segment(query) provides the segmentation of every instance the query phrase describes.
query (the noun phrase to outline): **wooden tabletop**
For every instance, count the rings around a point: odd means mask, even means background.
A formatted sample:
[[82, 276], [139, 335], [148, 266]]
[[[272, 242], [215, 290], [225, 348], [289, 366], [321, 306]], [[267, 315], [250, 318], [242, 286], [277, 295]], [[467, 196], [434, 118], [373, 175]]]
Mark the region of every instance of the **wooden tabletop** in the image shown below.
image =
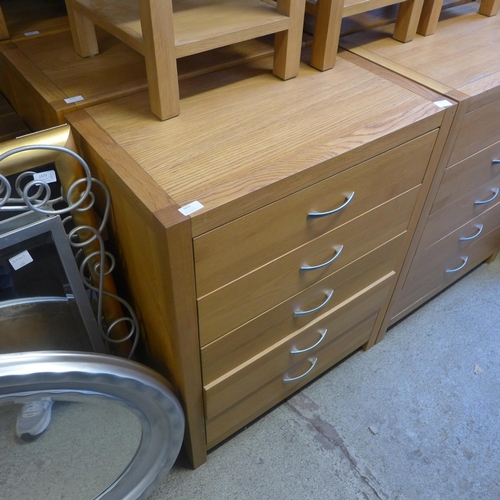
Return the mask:
[[[417, 133], [425, 133], [441, 124], [443, 109], [433, 103], [439, 96], [418, 94], [341, 57], [334, 70], [322, 73], [303, 63], [298, 78], [284, 82], [271, 75], [272, 59], [263, 59], [247, 65], [181, 82], [181, 115], [162, 123], [150, 113], [147, 92], [88, 108], [86, 112], [138, 165], [143, 171], [181, 207], [197, 200], [205, 207], [192, 215], [193, 234], [199, 234], [276, 199], [277, 193], [283, 196], [410, 139]], [[323, 162], [327, 162], [319, 168], [308, 168]]]
[[69, 29], [69, 25], [64, 0], [2, 0], [1, 6], [11, 41], [12, 40], [25, 38], [27, 32], [30, 36], [37, 36]]
[[485, 99], [487, 93], [500, 86], [500, 16], [486, 17], [478, 14], [478, 1], [443, 10], [435, 35], [425, 37], [418, 35], [412, 42], [402, 44], [392, 39], [393, 25], [378, 28], [365, 32], [354, 34], [341, 39], [341, 46], [378, 63], [440, 92], [450, 95], [454, 90], [471, 97], [480, 96]]

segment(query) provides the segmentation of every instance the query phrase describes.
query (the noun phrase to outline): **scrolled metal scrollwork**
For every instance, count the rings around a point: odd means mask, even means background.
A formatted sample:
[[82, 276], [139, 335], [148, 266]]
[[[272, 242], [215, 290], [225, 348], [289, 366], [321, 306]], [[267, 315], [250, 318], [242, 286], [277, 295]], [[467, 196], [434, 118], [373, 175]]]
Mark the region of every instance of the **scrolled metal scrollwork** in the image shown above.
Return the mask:
[[[77, 250], [75, 255], [84, 285], [97, 297], [97, 321], [101, 334], [107, 345], [128, 343], [129, 347], [128, 358], [132, 357], [139, 339], [139, 323], [133, 308], [123, 299], [114, 293], [104, 288], [104, 277], [112, 273], [115, 267], [115, 258], [106, 251], [102, 234], [108, 221], [111, 205], [111, 198], [109, 190], [105, 184], [92, 176], [89, 166], [82, 157], [72, 150], [64, 147], [52, 145], [29, 145], [12, 149], [0, 155], [0, 163], [8, 157], [25, 151], [42, 150], [50, 150], [70, 155], [81, 165], [84, 175], [73, 182], [65, 192], [62, 186], [60, 194], [54, 194], [48, 182], [34, 179], [35, 171], [28, 170], [19, 174], [13, 188], [6, 176], [0, 174], [0, 211], [34, 211], [42, 214], [67, 216], [63, 219], [70, 245]], [[98, 228], [87, 225], [73, 225], [73, 214], [93, 210], [96, 195], [92, 192], [93, 186], [98, 186], [104, 195], [104, 206]], [[104, 297], [117, 301], [127, 312], [128, 316], [119, 317], [107, 322], [103, 310]], [[119, 338], [115, 333], [118, 325], [126, 325], [126, 333]], [[99, 246], [97, 251], [89, 250], [90, 244]], [[32, 179], [22, 186], [28, 178]], [[68, 230], [70, 222], [73, 227]]]

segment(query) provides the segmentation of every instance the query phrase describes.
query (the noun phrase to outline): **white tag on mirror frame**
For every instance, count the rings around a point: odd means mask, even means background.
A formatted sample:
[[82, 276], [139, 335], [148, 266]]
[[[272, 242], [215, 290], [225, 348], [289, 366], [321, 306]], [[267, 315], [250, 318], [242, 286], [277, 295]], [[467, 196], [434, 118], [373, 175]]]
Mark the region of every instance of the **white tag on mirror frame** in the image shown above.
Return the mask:
[[57, 181], [56, 174], [54, 170], [44, 171], [46, 172], [35, 173], [32, 178], [36, 181], [41, 181], [45, 183], [52, 183]]
[[33, 259], [27, 250], [25, 250], [19, 254], [9, 259], [8, 259], [14, 270], [18, 270], [30, 263], [33, 262]]

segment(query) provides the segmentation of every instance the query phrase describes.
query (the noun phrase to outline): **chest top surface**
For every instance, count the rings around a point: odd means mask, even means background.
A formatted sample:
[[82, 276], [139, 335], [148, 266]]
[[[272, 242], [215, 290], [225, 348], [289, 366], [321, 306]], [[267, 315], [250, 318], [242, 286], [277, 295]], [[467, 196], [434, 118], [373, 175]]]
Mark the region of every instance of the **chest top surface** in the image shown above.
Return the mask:
[[477, 96], [500, 86], [500, 16], [488, 17], [478, 14], [478, 1], [444, 10], [435, 33], [426, 37], [419, 35], [410, 43], [402, 44], [392, 39], [392, 25], [344, 37], [340, 44], [370, 59], [380, 58], [378, 61], [402, 74], [444, 93], [457, 90], [469, 97]]
[[[418, 94], [340, 57], [334, 70], [322, 73], [302, 64], [298, 78], [284, 82], [271, 75], [272, 60], [262, 59], [251, 64], [181, 82], [181, 115], [161, 123], [150, 112], [147, 92], [88, 108], [87, 113], [180, 207], [197, 200], [205, 207], [192, 215], [193, 223], [198, 218], [205, 221], [193, 231], [198, 233], [212, 226], [207, 221], [207, 212], [228, 208], [243, 199], [262, 197], [256, 202], [248, 203], [247, 209], [265, 204], [267, 200], [262, 189], [288, 179], [289, 184], [279, 195], [285, 195], [370, 157], [439, 126], [444, 111], [433, 103], [433, 97]], [[323, 170], [309, 168], [333, 159], [336, 164]], [[418, 131], [413, 130], [416, 123], [423, 124]], [[337, 159], [347, 157], [344, 165]], [[364, 152], [355, 157], [356, 150]], [[401, 132], [397, 139], [394, 132]]]

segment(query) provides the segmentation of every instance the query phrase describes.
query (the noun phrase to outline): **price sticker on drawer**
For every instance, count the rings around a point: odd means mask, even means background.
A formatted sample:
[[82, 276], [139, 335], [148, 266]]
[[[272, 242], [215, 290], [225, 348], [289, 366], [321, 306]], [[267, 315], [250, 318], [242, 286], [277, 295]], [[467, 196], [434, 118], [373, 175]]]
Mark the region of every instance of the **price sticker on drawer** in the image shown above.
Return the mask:
[[439, 107], [442, 108], [446, 108], [454, 105], [453, 104], [453, 103], [447, 100], [442, 100], [438, 101], [435, 101], [434, 104]]
[[33, 259], [27, 250], [25, 250], [19, 254], [9, 259], [8, 258], [9, 262], [10, 263], [14, 270], [18, 270], [30, 263], [33, 262]]
[[63, 100], [68, 104], [77, 103], [75, 102], [83, 101], [84, 99], [84, 97], [80, 95], [72, 97], [66, 98]]
[[36, 181], [40, 181], [48, 184], [49, 183], [53, 183], [57, 181], [56, 174], [54, 170], [44, 171], [46, 172], [35, 173], [32, 178]]
[[178, 209], [182, 214], [186, 216], [191, 214], [205, 207], [198, 201], [194, 201]]

